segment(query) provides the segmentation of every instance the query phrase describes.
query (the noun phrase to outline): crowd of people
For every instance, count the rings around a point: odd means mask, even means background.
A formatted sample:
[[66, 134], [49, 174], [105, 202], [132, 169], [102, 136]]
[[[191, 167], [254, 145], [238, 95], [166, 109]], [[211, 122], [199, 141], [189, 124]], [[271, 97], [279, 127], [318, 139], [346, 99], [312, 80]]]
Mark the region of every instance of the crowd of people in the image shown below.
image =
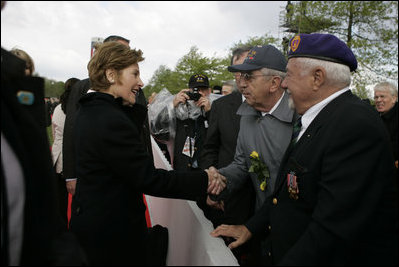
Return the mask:
[[[143, 51], [130, 48], [130, 40], [116, 35], [109, 36], [97, 49], [87, 65], [89, 77], [85, 79], [70, 78], [65, 83], [65, 89], [52, 115], [53, 144], [50, 151], [44, 123], [43, 78], [33, 76], [34, 62], [25, 51], [2, 51], [2, 185], [1, 189], [2, 221], [1, 248], [3, 265], [147, 265], [154, 262], [145, 214], [144, 194], [162, 197], [194, 200], [214, 226], [213, 237], [222, 237], [241, 265], [398, 265], [398, 164], [397, 145], [398, 133], [397, 86], [386, 81], [374, 86], [375, 107], [361, 100], [350, 91], [351, 75], [357, 68], [357, 60], [349, 46], [332, 34], [297, 34], [289, 43], [288, 59], [275, 47], [268, 44], [252, 47], [241, 47], [233, 50], [230, 66], [226, 66], [234, 78], [212, 91], [208, 75], [193, 72], [184, 88], [168, 100], [167, 107], [173, 134], [168, 135], [169, 146], [163, 148], [174, 170], [170, 171], [154, 168], [151, 144], [153, 117], [148, 116], [148, 109], [157, 104], [156, 94], [147, 100], [142, 91], [144, 85], [140, 77], [140, 65], [144, 60]], [[67, 218], [68, 193], [73, 196], [70, 223]], [[160, 145], [166, 140], [157, 140]]]

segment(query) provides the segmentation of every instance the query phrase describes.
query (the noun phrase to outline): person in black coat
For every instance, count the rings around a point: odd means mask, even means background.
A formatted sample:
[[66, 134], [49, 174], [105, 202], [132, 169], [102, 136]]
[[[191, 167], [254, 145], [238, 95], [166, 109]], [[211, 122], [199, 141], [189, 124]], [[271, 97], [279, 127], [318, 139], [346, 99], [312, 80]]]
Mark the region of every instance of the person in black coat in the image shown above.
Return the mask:
[[374, 94], [375, 106], [381, 117], [389, 133], [392, 145], [393, 152], [396, 168], [398, 168], [398, 91], [397, 87], [393, 84], [388, 82], [384, 82], [377, 84], [374, 88]]
[[392, 154], [389, 150], [389, 138], [377, 113], [372, 107], [352, 94], [349, 89], [350, 81], [350, 71], [356, 70], [357, 66], [356, 58], [346, 44], [331, 34], [299, 34], [292, 39], [290, 45], [291, 49], [288, 55], [287, 76], [284, 80], [282, 86], [290, 91], [293, 103], [298, 114], [302, 115], [294, 127], [293, 140], [285, 154], [280, 167], [275, 189], [271, 197], [267, 199], [262, 207], [245, 225], [235, 226], [222, 225], [211, 234], [215, 236], [224, 235], [233, 236], [237, 239], [230, 247], [238, 246], [253, 236], [267, 232], [268, 255], [263, 264], [288, 266], [299, 265], [398, 265], [398, 244], [397, 211], [393, 182], [394, 169]]
[[[374, 88], [374, 94], [375, 106], [389, 134], [394, 161], [396, 174], [394, 178], [394, 181], [397, 195], [399, 196], [399, 190], [398, 169], [398, 91], [397, 86], [391, 83], [387, 82], [383, 82], [378, 84]], [[398, 206], [399, 204], [399, 197], [398, 197]]]
[[90, 265], [143, 265], [147, 264], [146, 257], [147, 228], [142, 193], [160, 197], [192, 199], [207, 193], [207, 189], [218, 194], [225, 184], [208, 176], [205, 171], [185, 173], [155, 169], [153, 162], [140, 138], [141, 126], [146, 117], [147, 110], [144, 106], [135, 104], [137, 92], [143, 84], [140, 78], [139, 62], [143, 60], [141, 50], [132, 50], [126, 46], [116, 42], [107, 42], [100, 46], [88, 66], [90, 81], [95, 92], [89, 93], [80, 99], [80, 107], [76, 115], [74, 138], [75, 142], [76, 172], [78, 179], [72, 205], [72, 215], [69, 229], [75, 233], [80, 243], [87, 254]]
[[[73, 88], [68, 103], [64, 128], [63, 143], [63, 175], [66, 180], [67, 191], [73, 195], [75, 191], [77, 177], [75, 170], [75, 164], [74, 141], [73, 136], [75, 121], [75, 116], [79, 106], [79, 99], [87, 93], [91, 86], [89, 78], [87, 78], [76, 83]], [[152, 157], [152, 151], [149, 131], [148, 120], [147, 118], [142, 127], [143, 128], [142, 135], [142, 139], [146, 146], [147, 150]], [[129, 47], [130, 40], [120, 36], [112, 35], [104, 39], [104, 43], [112, 41], [116, 41]], [[146, 106], [147, 104], [145, 97], [141, 89], [137, 95], [137, 103]]]
[[74, 236], [70, 233], [63, 232], [62, 222], [57, 212], [56, 183], [55, 173], [53, 169], [49, 143], [45, 126], [44, 89], [44, 79], [40, 77], [33, 77], [25, 76], [25, 67], [27, 63], [1, 48], [1, 152], [2, 156], [1, 173], [1, 256], [2, 266], [29, 265], [80, 265], [85, 264], [84, 256], [81, 252]]
[[[55, 174], [52, 168], [52, 164], [48, 141], [44, 124], [44, 79], [37, 77], [26, 77], [24, 73], [25, 67], [25, 62], [6, 51], [2, 49], [1, 86], [1, 97], [2, 169], [2, 179], [1, 192], [2, 212], [1, 237], [2, 265], [48, 264], [48, 255], [51, 249], [51, 243], [56, 233], [56, 201]], [[17, 207], [21, 207], [20, 218], [15, 221], [15, 214], [19, 213]], [[18, 93], [24, 93], [26, 98], [17, 98]], [[14, 161], [7, 162], [13, 158], [18, 164], [10, 164]], [[19, 247], [19, 253], [14, 249]]]
[[175, 130], [176, 134], [174, 139], [173, 156], [172, 162], [174, 170], [195, 170], [200, 168], [200, 157], [207, 132], [208, 126], [209, 115], [211, 108], [211, 103], [209, 97], [211, 93], [211, 89], [209, 86], [209, 81], [207, 76], [202, 74], [195, 74], [190, 77], [188, 84], [189, 89], [183, 89], [173, 98], [173, 105], [176, 116], [176, 126]]

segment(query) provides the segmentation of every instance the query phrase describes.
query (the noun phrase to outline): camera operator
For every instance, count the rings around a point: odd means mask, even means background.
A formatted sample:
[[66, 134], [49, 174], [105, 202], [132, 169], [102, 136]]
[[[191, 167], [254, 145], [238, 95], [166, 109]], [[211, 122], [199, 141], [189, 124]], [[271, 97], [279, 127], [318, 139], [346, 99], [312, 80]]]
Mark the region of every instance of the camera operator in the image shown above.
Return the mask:
[[206, 134], [208, 126], [208, 118], [211, 107], [211, 102], [209, 98], [212, 89], [209, 86], [209, 81], [207, 76], [201, 74], [197, 74], [190, 77], [189, 84], [189, 89], [183, 89], [176, 95], [173, 101], [176, 117], [176, 134], [174, 144], [174, 149], [173, 166], [175, 170], [191, 170], [199, 168], [199, 157], [204, 142], [206, 138]]

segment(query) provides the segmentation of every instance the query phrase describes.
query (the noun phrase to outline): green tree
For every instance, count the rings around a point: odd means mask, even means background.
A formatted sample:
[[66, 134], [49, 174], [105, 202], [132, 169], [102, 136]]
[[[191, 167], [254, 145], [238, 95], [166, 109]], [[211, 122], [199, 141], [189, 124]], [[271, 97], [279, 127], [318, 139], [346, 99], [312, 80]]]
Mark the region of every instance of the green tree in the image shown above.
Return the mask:
[[242, 46], [249, 46], [251, 47], [259, 45], [265, 45], [269, 44], [281, 49], [282, 47], [281, 43], [279, 43], [279, 39], [276, 38], [267, 34], [262, 35], [264, 36], [259, 36], [251, 37], [246, 41], [245, 42], [241, 41], [241, 40], [231, 46], [230, 51], [231, 52], [235, 49]]
[[[368, 96], [366, 85], [374, 84], [383, 80], [398, 80], [398, 2], [392, 1], [294, 1], [291, 8], [287, 8], [286, 17], [287, 21], [291, 18], [293, 24], [298, 25], [298, 31], [303, 32], [321, 32], [330, 33], [335, 35], [346, 42], [348, 46], [352, 49], [357, 58], [359, 67], [357, 71], [353, 76], [353, 90], [359, 97], [364, 98]], [[307, 22], [311, 22], [315, 27], [313, 30]]]
[[207, 57], [203, 55], [196, 46], [193, 46], [188, 53], [179, 59], [174, 70], [169, 69], [165, 65], [161, 65], [155, 72], [149, 82], [148, 85], [143, 88], [146, 98], [153, 92], [158, 92], [164, 88], [165, 88], [172, 94], [177, 94], [180, 90], [188, 87], [188, 79], [194, 74], [202, 73], [208, 76], [211, 87], [215, 85], [220, 85], [224, 80], [232, 79], [232, 75], [226, 70], [229, 63], [225, 58], [211, 57]]
[[44, 95], [47, 97], [55, 97], [59, 98], [64, 91], [64, 82], [60, 81], [50, 80], [52, 79], [43, 78], [45, 79], [44, 88]]
[[154, 92], [158, 93], [158, 92], [164, 88], [168, 89], [169, 91], [176, 86], [177, 81], [177, 77], [175, 73], [165, 65], [162, 65], [158, 67], [158, 68], [154, 73], [149, 82], [148, 85], [143, 88], [144, 93], [147, 98]]
[[244, 41], [239, 41], [233, 44], [229, 49], [230, 53], [224, 57], [207, 57], [202, 54], [196, 46], [191, 47], [189, 52], [181, 58], [178, 61], [174, 70], [170, 69], [164, 65], [162, 65], [155, 71], [148, 84], [143, 89], [145, 96], [147, 97], [153, 93], [151, 92], [158, 92], [164, 88], [173, 94], [177, 93], [182, 89], [188, 87], [188, 81], [191, 75], [199, 73], [207, 75], [209, 79], [211, 88], [215, 85], [222, 85], [223, 82], [233, 79], [233, 75], [226, 69], [230, 64], [231, 55], [233, 50], [241, 46], [251, 46], [271, 44], [281, 48], [281, 44], [278, 44], [278, 39], [266, 34], [262, 36], [251, 37]]
[[337, 25], [338, 23], [329, 18], [324, 16], [325, 10], [321, 10], [321, 8], [326, 8], [321, 6], [317, 7], [320, 9], [312, 8], [312, 5], [316, 5], [317, 2], [306, 1], [302, 1], [291, 3], [291, 1], [287, 1], [286, 12], [283, 16], [284, 18], [283, 27], [288, 28], [287, 32], [294, 33], [312, 33], [322, 31], [330, 28]]

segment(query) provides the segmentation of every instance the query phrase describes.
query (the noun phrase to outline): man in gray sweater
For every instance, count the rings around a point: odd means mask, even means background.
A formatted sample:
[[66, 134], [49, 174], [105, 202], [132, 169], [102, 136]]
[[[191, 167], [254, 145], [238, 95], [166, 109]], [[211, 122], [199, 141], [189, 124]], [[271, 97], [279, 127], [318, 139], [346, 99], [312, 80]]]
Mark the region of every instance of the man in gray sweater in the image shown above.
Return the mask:
[[[228, 181], [227, 188], [217, 197], [211, 196], [212, 200], [220, 202], [228, 196], [235, 193], [247, 180], [251, 178], [256, 194], [255, 211], [261, 207], [264, 201], [273, 191], [281, 160], [291, 140], [294, 111], [289, 106], [289, 94], [280, 86], [285, 76], [286, 60], [282, 53], [272, 45], [253, 47], [243, 64], [230, 66], [229, 72], [240, 72], [239, 84], [243, 89], [243, 94], [246, 99], [236, 113], [241, 116], [240, 127], [234, 159], [232, 163], [225, 167], [218, 170], [211, 168], [214, 172], [218, 172], [226, 177]], [[270, 173], [264, 176], [252, 171], [253, 161], [250, 156], [254, 151], [260, 163]]]

